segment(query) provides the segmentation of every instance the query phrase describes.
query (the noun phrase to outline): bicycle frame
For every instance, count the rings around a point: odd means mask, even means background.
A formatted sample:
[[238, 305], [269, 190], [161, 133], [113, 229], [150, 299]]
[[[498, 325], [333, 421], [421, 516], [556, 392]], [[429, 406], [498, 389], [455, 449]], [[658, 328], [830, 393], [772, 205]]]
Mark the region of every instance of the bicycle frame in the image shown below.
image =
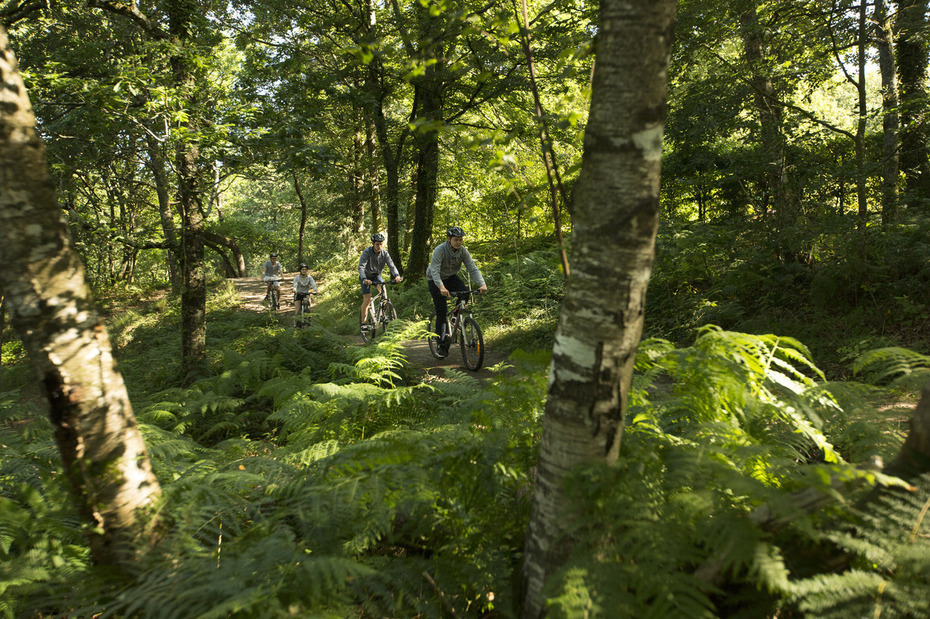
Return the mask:
[[296, 326], [304, 326], [305, 324], [309, 324], [309, 313], [312, 306], [312, 296], [317, 293], [311, 291], [297, 301], [295, 311], [297, 318]]
[[396, 318], [396, 312], [391, 304], [387, 290], [388, 285], [394, 282], [384, 282], [372, 285], [381, 287], [380, 291], [372, 295], [370, 303], [366, 312], [366, 321], [361, 326], [361, 331], [363, 339], [367, 341], [373, 340], [379, 330], [383, 333], [386, 331], [387, 324]]
[[462, 317], [472, 317], [472, 312], [468, 304], [471, 298], [471, 295], [480, 292], [476, 289], [466, 291], [449, 293], [454, 297], [458, 297], [454, 306], [448, 313], [447, 317], [451, 329], [448, 334], [454, 337], [461, 329]]
[[[445, 349], [458, 342], [465, 365], [468, 369], [475, 371], [480, 368], [484, 357], [484, 348], [483, 335], [480, 327], [475, 320], [472, 312], [468, 305], [471, 295], [479, 292], [477, 289], [459, 292], [451, 292], [451, 296], [456, 298], [456, 304], [447, 312], [446, 319], [447, 323], [445, 332], [449, 345]], [[438, 336], [429, 339], [430, 350], [435, 357], [444, 358], [437, 352], [440, 345]], [[429, 319], [429, 326], [433, 332], [438, 334], [440, 329], [435, 323], [435, 312]]]
[[381, 284], [380, 283], [381, 289], [377, 294], [372, 296], [370, 308], [373, 311], [376, 322], [380, 320], [384, 312], [389, 299], [387, 289], [388, 282], [385, 282]]

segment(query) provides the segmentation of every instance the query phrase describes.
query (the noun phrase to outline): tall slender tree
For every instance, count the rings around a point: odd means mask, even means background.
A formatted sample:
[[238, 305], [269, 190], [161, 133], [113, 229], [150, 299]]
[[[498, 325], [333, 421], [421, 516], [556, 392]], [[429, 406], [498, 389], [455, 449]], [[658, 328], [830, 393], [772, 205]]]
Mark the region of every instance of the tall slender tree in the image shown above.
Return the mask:
[[12, 324], [28, 352], [31, 366], [49, 402], [49, 415], [77, 510], [83, 519], [94, 561], [102, 564], [127, 566], [156, 542], [154, 508], [161, 495], [121, 377], [117, 369], [105, 327], [98, 314], [80, 262], [59, 209], [32, 109], [5, 31], [0, 29], [0, 258], [4, 264], [17, 266], [0, 270], [0, 285], [7, 294]]
[[930, 159], [927, 152], [927, 69], [928, 65], [927, 18], [928, 0], [898, 0], [895, 22], [897, 35], [895, 47], [898, 75], [901, 135], [900, 144], [901, 150], [900, 161], [901, 169], [905, 176], [905, 192], [904, 201], [909, 208], [923, 206], [930, 197]]
[[894, 37], [892, 23], [888, 13], [888, 3], [884, 0], [875, 0], [874, 18], [881, 78], [883, 134], [882, 179], [881, 210], [883, 224], [895, 221], [898, 217], [899, 132], [898, 88], [893, 47]]
[[652, 265], [659, 210], [659, 182], [666, 109], [667, 78], [676, 0], [605, 0], [601, 1], [592, 100], [585, 140], [581, 174], [575, 190], [572, 274], [568, 281], [555, 340], [531, 522], [527, 534], [523, 579], [524, 617], [535, 619], [545, 614], [544, 584], [571, 553], [570, 522], [573, 512], [564, 485], [568, 474], [578, 466], [594, 462], [614, 462], [618, 456], [637, 346], [642, 332], [646, 289]]

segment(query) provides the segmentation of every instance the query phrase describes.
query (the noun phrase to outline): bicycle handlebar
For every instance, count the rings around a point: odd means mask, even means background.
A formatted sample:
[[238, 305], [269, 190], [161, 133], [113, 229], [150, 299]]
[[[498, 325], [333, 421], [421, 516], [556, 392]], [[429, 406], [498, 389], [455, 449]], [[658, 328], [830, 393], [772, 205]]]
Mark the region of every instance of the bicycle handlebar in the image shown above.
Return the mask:
[[460, 291], [450, 291], [450, 296], [458, 297], [462, 297], [467, 296], [473, 293], [480, 293], [480, 289], [472, 289], [474, 290]]

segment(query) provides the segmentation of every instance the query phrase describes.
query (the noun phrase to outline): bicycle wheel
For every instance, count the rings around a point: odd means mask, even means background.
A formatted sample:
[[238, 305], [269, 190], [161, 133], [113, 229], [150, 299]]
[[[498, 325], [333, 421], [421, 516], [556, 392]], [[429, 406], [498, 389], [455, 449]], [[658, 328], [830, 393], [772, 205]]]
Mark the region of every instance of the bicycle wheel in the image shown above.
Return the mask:
[[376, 324], [374, 316], [374, 311], [372, 307], [370, 307], [366, 313], [366, 317], [365, 321], [360, 328], [362, 338], [366, 344], [370, 342], [376, 337]]
[[273, 286], [270, 295], [270, 307], [271, 311], [277, 311], [279, 307], [279, 292], [276, 286]]
[[460, 334], [460, 347], [464, 364], [469, 370], [476, 371], [482, 366], [484, 354], [484, 347], [482, 331], [477, 323], [471, 316], [464, 318]]
[[386, 301], [382, 308], [379, 324], [380, 331], [383, 335], [386, 331], [388, 323], [397, 319], [397, 313], [393, 305], [390, 301]]

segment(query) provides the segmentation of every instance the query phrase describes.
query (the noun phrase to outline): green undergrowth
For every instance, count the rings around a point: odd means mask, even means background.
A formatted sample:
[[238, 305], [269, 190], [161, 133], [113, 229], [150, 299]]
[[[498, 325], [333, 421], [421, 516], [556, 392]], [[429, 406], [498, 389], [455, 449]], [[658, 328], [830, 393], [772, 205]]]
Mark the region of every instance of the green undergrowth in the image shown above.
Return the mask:
[[704, 223], [664, 220], [657, 239], [654, 269], [647, 296], [646, 335], [666, 338], [682, 346], [690, 342], [696, 329], [707, 324], [750, 333], [777, 333], [794, 337], [806, 343], [820, 366], [833, 378], [849, 378], [851, 363], [866, 350], [896, 346], [929, 353], [930, 281], [930, 220], [923, 214], [908, 210], [897, 223], [884, 224], [874, 221], [860, 234], [853, 216], [825, 215], [807, 220], [789, 229], [775, 229], [768, 220], [735, 219]]
[[[49, 426], [15, 389], [0, 392], [0, 616], [200, 617], [518, 617], [520, 572], [547, 386], [546, 353], [512, 353], [513, 370], [482, 381], [454, 369], [428, 380], [408, 366], [402, 342], [425, 336], [423, 321], [413, 308], [426, 291], [397, 289], [401, 319], [371, 346], [353, 345], [336, 318], [358, 299], [341, 300], [337, 291], [356, 285], [350, 275], [329, 277], [311, 327], [297, 330], [279, 316], [235, 310], [230, 288], [212, 286], [208, 317], [209, 356], [199, 375], [182, 382], [177, 360], [177, 308], [170, 299], [112, 316], [111, 327], [118, 357], [164, 498], [160, 510], [169, 534], [132, 572], [116, 573], [92, 566], [64, 485]], [[748, 334], [707, 326], [686, 347], [653, 337], [640, 347], [620, 458], [614, 466], [587, 467], [572, 478], [571, 491], [579, 510], [571, 516], [578, 549], [548, 585], [552, 617], [708, 617], [827, 616], [849, 606], [853, 616], [874, 616], [878, 603], [887, 617], [925, 608], [925, 547], [918, 516], [923, 492], [901, 493], [899, 481], [854, 466], [875, 457], [891, 459], [901, 444], [904, 427], [871, 404], [927, 378], [930, 358], [898, 347], [868, 351], [850, 369], [861, 382], [829, 381], [803, 342], [790, 337]], [[492, 293], [479, 302], [480, 315], [501, 343], [514, 331], [543, 327], [562, 288], [556, 275], [533, 279], [555, 255], [541, 253], [486, 268]], [[797, 509], [795, 493], [833, 490], [838, 482], [849, 497], [809, 514]], [[774, 531], [749, 515], [765, 507], [788, 523]], [[875, 492], [884, 517], [877, 522], [862, 502]], [[21, 367], [23, 355], [7, 344], [4, 358]]]

